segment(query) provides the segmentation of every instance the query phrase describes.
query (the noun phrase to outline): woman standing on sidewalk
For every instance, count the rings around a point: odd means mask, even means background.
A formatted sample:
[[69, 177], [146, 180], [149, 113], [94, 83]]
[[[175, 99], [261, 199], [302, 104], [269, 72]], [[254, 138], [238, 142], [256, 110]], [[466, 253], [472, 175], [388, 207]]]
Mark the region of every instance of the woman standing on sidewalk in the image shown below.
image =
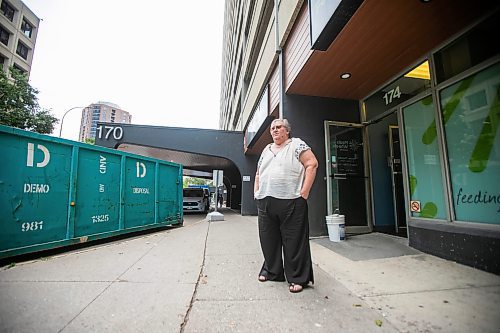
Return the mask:
[[294, 293], [300, 292], [310, 282], [314, 283], [312, 264], [309, 241], [309, 228], [307, 199], [315, 177], [318, 163], [316, 158], [307, 144], [299, 138], [290, 138], [291, 127], [287, 119], [276, 119], [271, 123], [270, 130], [274, 142], [264, 148], [258, 163], [254, 186], [254, 196], [257, 200], [259, 232], [260, 241], [264, 259], [264, 263], [259, 274], [259, 281], [264, 282], [269, 280], [276, 281], [288, 281], [290, 285], [289, 290]]

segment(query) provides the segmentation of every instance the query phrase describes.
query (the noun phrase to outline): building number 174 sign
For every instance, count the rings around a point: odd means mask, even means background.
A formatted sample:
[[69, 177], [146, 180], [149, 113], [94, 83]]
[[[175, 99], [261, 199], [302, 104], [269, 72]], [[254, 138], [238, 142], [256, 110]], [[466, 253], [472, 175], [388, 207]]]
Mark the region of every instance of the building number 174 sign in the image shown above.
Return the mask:
[[393, 100], [398, 99], [401, 97], [401, 94], [399, 86], [396, 86], [396, 87], [392, 89], [385, 93], [383, 97], [385, 101], [385, 105], [387, 105], [391, 104]]

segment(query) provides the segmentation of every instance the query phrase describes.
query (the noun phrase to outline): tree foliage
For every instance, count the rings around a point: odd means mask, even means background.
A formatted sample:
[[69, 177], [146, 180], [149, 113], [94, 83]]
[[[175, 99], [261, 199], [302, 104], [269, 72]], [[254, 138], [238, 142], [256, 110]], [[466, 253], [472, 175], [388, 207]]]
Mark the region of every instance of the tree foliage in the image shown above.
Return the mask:
[[91, 144], [91, 145], [95, 145], [95, 138], [85, 138], [84, 143]]
[[38, 99], [37, 94], [40, 92], [28, 83], [27, 75], [12, 67], [11, 66], [10, 71], [12, 79], [9, 79], [6, 73], [0, 69], [0, 124], [19, 128], [40, 133], [49, 134], [53, 132], [55, 125], [59, 120], [51, 114], [49, 110], [41, 109], [38, 103]]
[[213, 181], [210, 179], [204, 179], [195, 177], [185, 176], [183, 178], [183, 187], [185, 188], [189, 186], [190, 185], [212, 185]]

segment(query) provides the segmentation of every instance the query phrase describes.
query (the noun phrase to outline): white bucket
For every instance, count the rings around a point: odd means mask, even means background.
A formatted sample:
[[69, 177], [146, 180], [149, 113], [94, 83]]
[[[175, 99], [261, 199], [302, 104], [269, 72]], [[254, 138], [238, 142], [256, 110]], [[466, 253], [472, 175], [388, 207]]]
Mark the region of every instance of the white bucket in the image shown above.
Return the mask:
[[332, 215], [326, 216], [326, 220], [328, 231], [330, 241], [337, 242], [339, 242], [345, 240], [345, 216], [343, 215], [336, 214]]

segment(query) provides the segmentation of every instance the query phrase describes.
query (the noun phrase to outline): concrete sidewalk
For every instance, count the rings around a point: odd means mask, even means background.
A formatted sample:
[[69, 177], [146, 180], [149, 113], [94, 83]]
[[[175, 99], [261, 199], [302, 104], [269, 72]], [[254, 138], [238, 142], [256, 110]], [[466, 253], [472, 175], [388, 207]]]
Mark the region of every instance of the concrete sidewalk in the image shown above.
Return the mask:
[[[500, 276], [495, 275], [420, 252], [405, 245], [401, 249], [401, 241], [407, 243], [405, 239], [392, 240], [397, 237], [380, 234], [370, 234], [348, 238], [344, 244], [329, 242], [326, 246], [324, 239], [311, 241], [314, 263], [339, 282], [373, 309], [378, 310], [384, 318], [402, 332], [500, 332], [500, 319], [498, 315], [500, 306]], [[338, 253], [344, 253], [350, 242], [354, 242], [358, 248], [343, 256]], [[384, 246], [393, 242], [399, 243], [390, 251], [384, 250]], [[363, 259], [355, 253], [362, 251], [367, 258]], [[377, 238], [378, 246], [373, 248], [373, 238]], [[360, 244], [367, 248], [360, 248]], [[354, 261], [348, 257], [355, 257]]]
[[[297, 332], [497, 332], [500, 322], [497, 314], [500, 303], [500, 277], [420, 253], [401, 244], [389, 249], [374, 249], [380, 241], [373, 237], [391, 237], [383, 235], [366, 235], [353, 237], [342, 243], [332, 243], [323, 238], [311, 240], [316, 284], [298, 294], [290, 294], [286, 282], [258, 282], [257, 277], [262, 261], [257, 232], [257, 217], [241, 216], [224, 209], [225, 221], [207, 223], [201, 215], [187, 215], [184, 227], [172, 229], [0, 268], [0, 332], [7, 332], [252, 332], [256, 331]], [[362, 248], [368, 244], [364, 254]]]

